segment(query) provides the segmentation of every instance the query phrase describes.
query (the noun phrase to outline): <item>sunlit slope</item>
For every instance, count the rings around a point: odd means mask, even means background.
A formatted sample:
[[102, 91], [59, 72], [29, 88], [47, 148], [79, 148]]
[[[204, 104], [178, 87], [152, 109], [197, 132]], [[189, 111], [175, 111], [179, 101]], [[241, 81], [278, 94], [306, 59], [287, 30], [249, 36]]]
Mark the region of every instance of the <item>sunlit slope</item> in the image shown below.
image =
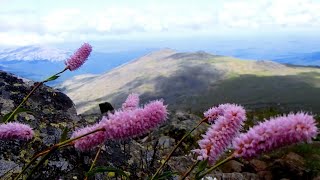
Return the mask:
[[163, 98], [172, 110], [177, 109], [182, 109], [194, 111], [201, 111], [215, 104], [227, 102], [232, 102], [239, 103], [251, 108], [255, 108], [273, 106], [281, 106], [295, 110], [311, 110], [315, 112], [320, 112], [320, 69], [308, 67], [291, 67], [273, 62], [269, 61], [263, 61], [241, 60], [235, 58], [229, 57], [211, 55], [204, 52], [186, 53], [178, 53], [170, 49], [165, 49], [160, 51], [154, 52], [133, 61], [129, 63], [98, 76], [82, 77], [76, 77], [63, 83], [60, 87], [74, 102], [76, 105], [78, 113], [87, 113], [98, 112], [98, 104], [102, 102], [108, 101], [119, 107], [128, 94], [132, 92], [139, 93], [143, 102], [157, 98]]

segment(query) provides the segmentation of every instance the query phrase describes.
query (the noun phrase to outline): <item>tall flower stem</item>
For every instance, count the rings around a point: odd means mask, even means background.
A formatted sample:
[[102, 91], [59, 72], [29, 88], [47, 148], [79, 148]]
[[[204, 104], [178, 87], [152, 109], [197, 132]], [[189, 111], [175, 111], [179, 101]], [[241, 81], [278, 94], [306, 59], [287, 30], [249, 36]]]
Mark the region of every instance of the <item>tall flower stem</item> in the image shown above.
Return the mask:
[[184, 180], [192, 171], [199, 163], [201, 161], [195, 161], [197, 162], [193, 164], [188, 170], [180, 179], [180, 180]]
[[41, 160], [39, 161], [38, 162], [32, 169], [26, 179], [26, 180], [30, 180], [32, 178], [31, 175], [37, 170], [39, 166], [43, 164], [50, 156], [50, 155], [56, 151], [59, 147], [57, 146], [53, 146], [48, 153], [44, 156], [43, 156]]
[[203, 178], [205, 175], [211, 172], [218, 167], [227, 162], [233, 159], [234, 157], [235, 156], [231, 155], [230, 156], [216, 164], [210, 168], [202, 174], [198, 176], [199, 179]]
[[4, 122], [5, 123], [7, 123], [13, 116], [17, 111], [29, 98], [34, 92], [34, 91], [40, 87], [43, 83], [44, 82], [39, 82], [39, 84], [38, 82], [36, 86], [34, 86], [34, 87], [29, 93], [26, 97], [24, 97], [22, 102], [18, 105], [10, 115]]
[[[93, 161], [89, 170], [89, 172], [92, 170], [99, 156], [102, 149], [102, 145], [101, 144], [97, 152]], [[84, 180], [87, 180], [88, 179], [87, 175]]]
[[156, 177], [160, 172], [165, 165], [171, 157], [175, 151], [180, 145], [184, 140], [186, 138], [196, 129], [204, 122], [207, 121], [208, 118], [203, 118], [192, 130], [185, 134], [182, 138], [176, 145], [172, 150], [168, 156], [167, 156], [165, 160], [162, 164], [157, 170], [155, 174], [152, 176], [151, 180], [154, 180]]
[[35, 91], [36, 90], [42, 85], [46, 82], [50, 81], [50, 78], [54, 76], [56, 76], [64, 72], [69, 68], [67, 67], [65, 67], [65, 69], [59, 72], [43, 81], [37, 83], [36, 86], [34, 86], [32, 90], [29, 92], [27, 96], [23, 98], [23, 100], [14, 110], [10, 115], [4, 122], [5, 123], [7, 123], [14, 115], [17, 111], [29, 98]]
[[[31, 160], [15, 178], [15, 180], [18, 180], [19, 178], [27, 169], [37, 158], [50, 153], [57, 149], [61, 147], [64, 147], [70, 144], [74, 141], [89, 135], [95, 133], [99, 131], [105, 131], [105, 129], [103, 128], [101, 128], [82, 135], [75, 138], [64, 141], [54, 145], [48, 149], [39, 153], [32, 158]], [[30, 172], [29, 176], [31, 174]], [[40, 165], [35, 165], [38, 166]]]

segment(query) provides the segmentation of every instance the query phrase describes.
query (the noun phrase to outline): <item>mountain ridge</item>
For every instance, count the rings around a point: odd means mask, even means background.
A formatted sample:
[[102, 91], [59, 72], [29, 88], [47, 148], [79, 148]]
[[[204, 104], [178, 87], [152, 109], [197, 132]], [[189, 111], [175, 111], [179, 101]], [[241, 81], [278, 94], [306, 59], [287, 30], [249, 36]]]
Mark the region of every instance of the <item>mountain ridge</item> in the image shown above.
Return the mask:
[[[319, 88], [320, 84], [317, 79], [320, 74], [320, 68], [302, 67], [290, 67], [286, 65], [270, 61], [262, 61], [242, 60], [231, 57], [212, 55], [204, 52], [182, 53], [167, 49], [150, 53], [126, 64], [94, 77], [87, 81], [73, 80], [67, 81], [59, 86], [75, 103], [77, 108], [78, 113], [91, 113], [98, 112], [98, 104], [107, 101], [111, 102], [116, 106], [120, 106], [122, 102], [129, 93], [139, 93], [143, 101], [159, 98], [163, 98], [173, 110], [177, 109], [190, 110], [196, 112], [202, 111], [213, 105], [226, 102], [257, 106], [257, 104], [274, 105], [280, 104], [289, 106], [295, 109], [311, 109], [316, 111], [318, 104], [315, 100], [320, 100]], [[309, 93], [305, 100], [303, 97], [305, 93]]]

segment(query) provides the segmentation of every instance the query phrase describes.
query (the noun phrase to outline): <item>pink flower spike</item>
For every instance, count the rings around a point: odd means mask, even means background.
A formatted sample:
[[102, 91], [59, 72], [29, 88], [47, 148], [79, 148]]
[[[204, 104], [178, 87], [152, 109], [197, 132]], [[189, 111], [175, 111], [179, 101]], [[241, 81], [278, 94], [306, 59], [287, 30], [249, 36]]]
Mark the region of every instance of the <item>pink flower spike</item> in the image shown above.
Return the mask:
[[92, 46], [90, 44], [86, 43], [84, 43], [67, 61], [65, 61], [66, 66], [68, 67], [70, 71], [72, 71], [76, 70], [82, 66], [89, 56], [92, 50]]
[[166, 107], [162, 101], [152, 101], [146, 105], [142, 108], [138, 108], [131, 111], [118, 111], [113, 114], [110, 114], [108, 119], [102, 119], [101, 123], [102, 123], [106, 130], [106, 138], [108, 139], [117, 140], [131, 138], [144, 134], [157, 127], [162, 123], [166, 121], [168, 113]]
[[9, 122], [11, 123], [1, 124], [0, 125], [0, 140], [7, 140], [14, 139], [25, 140], [29, 140], [33, 138], [34, 134], [34, 133], [31, 127], [28, 125], [15, 122]]
[[122, 105], [122, 109], [125, 110], [132, 110], [138, 108], [139, 104], [139, 95], [134, 93], [133, 93], [129, 95], [126, 100]]
[[146, 105], [142, 108], [137, 108], [130, 110], [118, 110], [113, 114], [109, 114], [109, 117], [104, 116], [100, 122], [92, 126], [86, 127], [76, 131], [73, 133], [72, 138], [91, 132], [99, 128], [103, 128], [106, 130], [103, 132], [97, 132], [93, 134], [87, 136], [75, 141], [75, 148], [81, 151], [89, 150], [102, 143], [108, 140], [119, 140], [123, 139], [132, 138], [143, 134], [148, 132], [157, 127], [162, 123], [166, 121], [168, 113], [167, 108], [163, 103], [163, 101], [152, 101]]
[[[76, 149], [80, 150], [81, 151], [85, 151], [89, 150], [102, 143], [106, 140], [104, 132], [100, 131], [94, 133], [79, 139], [75, 141], [74, 145]], [[94, 125], [85, 127], [76, 131], [72, 134], [71, 138], [75, 138], [85, 134], [93, 131], [102, 127], [101, 126], [100, 124], [96, 124]]]
[[213, 164], [219, 157], [231, 144], [234, 137], [239, 134], [239, 131], [243, 123], [246, 119], [245, 111], [243, 107], [233, 104], [223, 104], [219, 106], [209, 109], [204, 115], [213, 119], [210, 120], [215, 120], [215, 124], [211, 125], [207, 131], [205, 135], [203, 135], [203, 139], [198, 142], [200, 149], [192, 150], [198, 155], [197, 160], [204, 160], [208, 159], [209, 163]]
[[300, 112], [302, 113], [292, 114], [292, 113], [286, 116], [277, 117], [261, 123], [251, 128], [247, 133], [243, 133], [238, 137], [234, 140], [233, 145], [235, 151], [234, 153], [235, 157], [239, 157], [248, 158], [256, 156], [264, 152], [270, 151], [280, 147], [297, 143], [302, 142], [309, 142], [318, 135], [317, 131], [316, 122], [313, 116]]
[[208, 120], [211, 124], [212, 123], [219, 117], [221, 113], [220, 109], [216, 107], [213, 107], [209, 109], [205, 112], [204, 113], [204, 117], [208, 118]]
[[204, 112], [204, 117], [208, 118], [208, 120], [211, 124], [212, 123], [220, 117], [218, 116], [223, 116], [225, 111], [225, 110], [230, 109], [231, 109], [236, 106], [238, 105], [232, 104], [227, 103], [225, 104], [221, 104], [217, 107], [213, 107]]

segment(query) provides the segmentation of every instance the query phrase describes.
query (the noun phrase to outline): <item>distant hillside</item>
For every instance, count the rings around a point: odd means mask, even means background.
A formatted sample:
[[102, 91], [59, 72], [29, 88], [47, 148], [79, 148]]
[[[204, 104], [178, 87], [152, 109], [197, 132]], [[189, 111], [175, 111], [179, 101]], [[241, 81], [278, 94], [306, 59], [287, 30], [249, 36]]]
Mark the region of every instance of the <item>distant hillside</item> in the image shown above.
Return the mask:
[[294, 110], [306, 110], [316, 112], [320, 112], [320, 68], [288, 66], [270, 61], [256, 61], [242, 60], [230, 57], [212, 55], [205, 52], [183, 53], [179, 53], [169, 49], [164, 49], [146, 55], [129, 63], [98, 76], [83, 77], [79, 77], [66, 81], [59, 87], [73, 100], [76, 105], [78, 113], [92, 113], [98, 111], [98, 104], [105, 101], [111, 102], [117, 106], [125, 99], [128, 94], [133, 92], [140, 93], [143, 103], [144, 101], [162, 97], [172, 110], [177, 109], [183, 109], [195, 112], [200, 112], [210, 107], [215, 104], [227, 102], [239, 103], [249, 108], [256, 108], [273, 106], [277, 106]]

